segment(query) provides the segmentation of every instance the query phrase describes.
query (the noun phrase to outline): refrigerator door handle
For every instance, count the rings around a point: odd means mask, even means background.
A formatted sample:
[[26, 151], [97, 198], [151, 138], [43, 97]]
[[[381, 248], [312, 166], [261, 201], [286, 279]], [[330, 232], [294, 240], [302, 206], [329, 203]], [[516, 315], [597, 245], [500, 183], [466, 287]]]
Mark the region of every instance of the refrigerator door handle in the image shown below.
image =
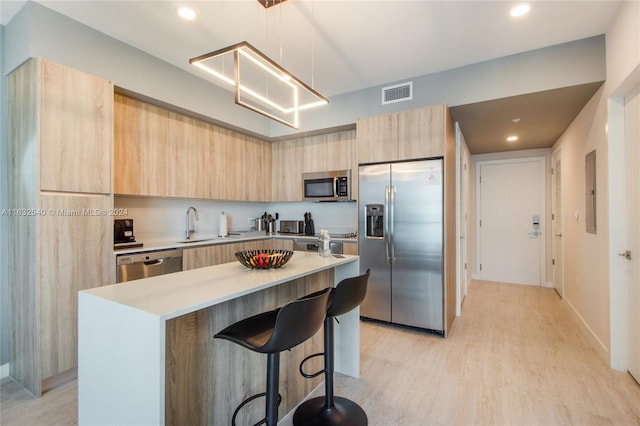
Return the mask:
[[395, 252], [394, 229], [395, 217], [395, 189], [396, 191], [395, 185], [392, 185], [389, 190], [390, 198], [389, 206], [390, 206], [389, 224], [390, 236], [390, 240], [389, 244], [391, 249], [391, 265], [395, 265], [396, 261]]
[[383, 233], [384, 242], [386, 259], [386, 264], [390, 264], [389, 241], [389, 218], [390, 196], [390, 188], [387, 184], [385, 187], [385, 203], [384, 207], [386, 211], [385, 214], [383, 226], [384, 226]]

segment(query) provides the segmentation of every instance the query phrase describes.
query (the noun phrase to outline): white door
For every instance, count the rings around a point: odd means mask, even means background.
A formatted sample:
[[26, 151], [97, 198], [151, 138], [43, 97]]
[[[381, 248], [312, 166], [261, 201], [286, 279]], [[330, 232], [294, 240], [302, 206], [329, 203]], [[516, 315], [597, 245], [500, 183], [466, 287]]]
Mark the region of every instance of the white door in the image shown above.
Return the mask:
[[639, 383], [640, 381], [640, 245], [640, 172], [638, 166], [640, 162], [640, 103], [639, 98], [640, 86], [637, 86], [625, 99], [625, 141], [626, 167], [627, 235], [627, 250], [631, 253], [627, 262], [628, 294], [628, 328], [629, 332], [628, 341], [628, 370]]
[[562, 201], [562, 172], [561, 151], [557, 151], [553, 157], [553, 178], [552, 186], [553, 192], [552, 196], [553, 200], [552, 211], [552, 232], [553, 244], [552, 248], [553, 252], [552, 262], [553, 274], [553, 285], [558, 294], [562, 297], [564, 296], [563, 289], [564, 289], [563, 276], [563, 224]]
[[478, 162], [476, 186], [478, 195], [477, 250], [477, 273], [478, 279], [518, 284], [541, 285], [544, 267], [544, 235], [543, 231], [544, 199], [544, 157]]

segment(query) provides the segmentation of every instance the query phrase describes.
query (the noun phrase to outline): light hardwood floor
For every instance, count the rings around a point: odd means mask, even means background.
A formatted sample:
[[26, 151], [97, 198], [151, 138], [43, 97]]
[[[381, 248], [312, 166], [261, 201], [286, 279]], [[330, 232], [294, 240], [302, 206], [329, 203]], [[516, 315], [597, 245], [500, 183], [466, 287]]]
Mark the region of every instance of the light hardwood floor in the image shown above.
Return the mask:
[[[589, 345], [558, 296], [552, 289], [473, 281], [459, 317], [448, 339], [407, 329], [368, 322], [362, 323], [362, 359], [360, 380], [337, 375], [335, 393], [357, 401], [366, 410], [371, 426], [406, 425], [596, 425], [602, 424], [625, 425], [640, 424], [640, 387], [629, 374], [611, 370]], [[2, 383], [0, 424], [5, 425], [71, 425], [77, 423], [77, 384], [73, 382], [48, 392], [40, 399], [32, 398], [12, 381], [5, 379]]]

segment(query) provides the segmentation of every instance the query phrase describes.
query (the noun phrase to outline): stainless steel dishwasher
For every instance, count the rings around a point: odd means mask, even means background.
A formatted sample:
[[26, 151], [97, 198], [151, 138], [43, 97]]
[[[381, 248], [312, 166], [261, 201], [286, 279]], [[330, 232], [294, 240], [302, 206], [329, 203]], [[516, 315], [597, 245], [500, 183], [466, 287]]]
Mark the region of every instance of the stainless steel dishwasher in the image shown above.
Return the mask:
[[118, 255], [116, 259], [116, 281], [117, 283], [182, 271], [182, 258], [183, 254], [182, 250], [160, 250], [142, 253]]
[[[318, 252], [319, 245], [317, 240], [301, 239], [294, 239], [293, 246], [293, 250]], [[343, 243], [338, 241], [330, 241], [330, 249], [332, 254], [343, 254]]]

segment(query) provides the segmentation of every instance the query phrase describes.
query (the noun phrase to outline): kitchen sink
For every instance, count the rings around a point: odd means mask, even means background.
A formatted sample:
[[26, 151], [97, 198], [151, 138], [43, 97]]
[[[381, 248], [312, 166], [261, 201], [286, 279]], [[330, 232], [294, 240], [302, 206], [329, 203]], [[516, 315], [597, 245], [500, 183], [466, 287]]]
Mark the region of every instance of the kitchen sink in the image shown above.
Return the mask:
[[192, 239], [178, 241], [175, 243], [187, 243], [185, 244], [201, 242], [218, 240], [223, 239], [220, 237], [208, 237], [210, 238]]

